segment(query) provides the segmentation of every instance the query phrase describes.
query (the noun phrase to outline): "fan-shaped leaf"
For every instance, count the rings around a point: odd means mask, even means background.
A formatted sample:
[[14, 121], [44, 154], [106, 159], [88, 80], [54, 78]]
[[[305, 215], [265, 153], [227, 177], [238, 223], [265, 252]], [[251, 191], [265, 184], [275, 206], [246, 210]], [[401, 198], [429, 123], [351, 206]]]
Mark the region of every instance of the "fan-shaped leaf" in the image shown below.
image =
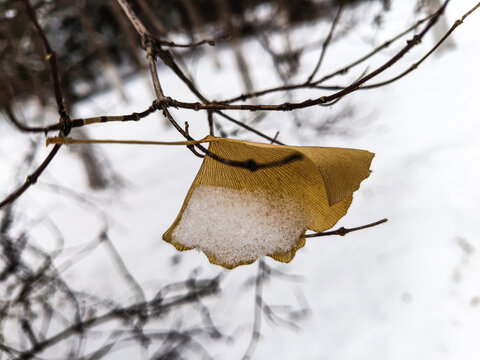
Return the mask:
[[254, 171], [224, 164], [206, 156], [176, 219], [162, 238], [174, 245], [178, 250], [198, 249], [204, 252], [212, 263], [231, 268], [256, 261], [260, 256], [267, 255], [279, 261], [288, 262], [292, 260], [297, 250], [305, 245], [305, 233], [307, 229], [319, 232], [329, 229], [345, 214], [352, 201], [352, 194], [369, 174], [369, 167], [374, 154], [363, 150], [336, 148], [284, 146], [256, 143], [208, 136], [205, 141], [210, 142], [209, 151], [227, 159], [239, 161], [253, 160], [258, 163], [276, 162], [295, 154], [302, 154], [300, 160], [289, 162], [280, 166], [264, 168]]

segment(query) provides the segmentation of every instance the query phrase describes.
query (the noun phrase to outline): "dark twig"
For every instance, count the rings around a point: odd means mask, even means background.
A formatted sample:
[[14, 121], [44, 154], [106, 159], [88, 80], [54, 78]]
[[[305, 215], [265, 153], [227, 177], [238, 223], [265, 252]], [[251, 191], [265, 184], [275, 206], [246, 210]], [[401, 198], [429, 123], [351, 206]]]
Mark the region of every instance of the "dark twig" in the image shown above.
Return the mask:
[[[200, 158], [204, 158], [206, 156], [200, 153], [196, 150], [194, 145], [193, 144], [191, 145], [187, 145], [187, 148], [195, 155]], [[189, 124], [186, 120], [185, 123], [185, 131], [188, 136], [190, 136], [189, 131]]]
[[155, 102], [145, 110], [140, 112], [134, 112], [128, 115], [110, 116], [102, 116], [86, 118], [76, 119], [72, 119], [72, 127], [78, 127], [95, 123], [111, 122], [115, 122], [120, 121], [120, 122], [131, 121], [138, 121], [146, 117], [156, 111], [157, 111], [157, 107]]
[[327, 231], [319, 233], [306, 234], [305, 237], [308, 238], [326, 236], [336, 235], [343, 236], [351, 232], [352, 232], [365, 229], [379, 225], [384, 223], [388, 221], [388, 219], [384, 218], [384, 219], [368, 224], [362, 226], [351, 228], [346, 228], [342, 227], [338, 229], [330, 231]]
[[126, 0], [117, 0], [118, 3], [134, 27], [138, 34], [142, 36], [147, 36], [147, 35], [151, 37], [151, 35], [135, 14], [130, 6]]
[[0, 209], [14, 202], [18, 198], [32, 185], [36, 183], [39, 177], [50, 163], [58, 152], [61, 146], [62, 145], [55, 145], [48, 155], [45, 159], [36, 170], [27, 176], [26, 180], [23, 185], [21, 185], [18, 189], [13, 192], [0, 202]]
[[[70, 128], [77, 128], [92, 124], [110, 122], [117, 122], [138, 121], [159, 110], [155, 102], [145, 110], [140, 112], [133, 112], [133, 114], [112, 116], [100, 116], [85, 118], [79, 118], [70, 120]], [[65, 126], [60, 122], [42, 127], [32, 127], [24, 125], [16, 118], [11, 109], [10, 106], [5, 105], [4, 108], [9, 118], [16, 127], [25, 132], [38, 132], [47, 133], [51, 131], [56, 131], [61, 130]]]
[[37, 32], [41, 39], [46, 54], [45, 57], [48, 62], [49, 62], [54, 85], [54, 92], [58, 110], [61, 118], [65, 120], [69, 119], [69, 118], [64, 102], [64, 98], [61, 87], [60, 82], [58, 67], [56, 60], [56, 55], [54, 51], [53, 51], [47, 38], [37, 19], [35, 12], [28, 0], [22, 0], [26, 8], [27, 13]]
[[217, 114], [238, 126], [244, 128], [244, 129], [253, 133], [265, 139], [270, 141], [271, 143], [281, 145], [286, 145], [277, 139], [271, 137], [259, 131], [251, 126], [244, 123], [235, 119], [232, 117], [220, 111], [215, 111]]
[[18, 120], [12, 110], [11, 107], [10, 103], [5, 103], [7, 104], [2, 104], [3, 108], [11, 122], [21, 131], [24, 132], [38, 132], [42, 133], [47, 131], [45, 127], [31, 126], [25, 125]]
[[331, 25], [328, 35], [324, 42], [323, 41], [321, 52], [315, 67], [305, 83], [309, 84], [315, 76], [320, 68], [327, 50], [328, 46], [329, 45], [331, 40], [337, 24], [340, 18], [342, 11], [344, 7], [344, 3], [342, 2]]

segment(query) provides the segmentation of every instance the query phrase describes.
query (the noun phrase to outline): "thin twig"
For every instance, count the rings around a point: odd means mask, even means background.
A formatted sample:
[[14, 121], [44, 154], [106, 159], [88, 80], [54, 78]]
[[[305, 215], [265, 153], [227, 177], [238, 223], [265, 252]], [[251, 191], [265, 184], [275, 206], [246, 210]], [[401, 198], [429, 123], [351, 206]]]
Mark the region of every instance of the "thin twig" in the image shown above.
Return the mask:
[[346, 228], [342, 227], [338, 229], [335, 230], [318, 233], [306, 234], [305, 237], [308, 238], [326, 236], [336, 235], [343, 236], [351, 232], [361, 230], [379, 225], [384, 223], [388, 221], [389, 220], [385, 218], [378, 221], [372, 223], [357, 227], [351, 228]]
[[337, 24], [340, 18], [342, 11], [344, 7], [344, 2], [342, 2], [331, 25], [327, 38], [325, 40], [322, 45], [321, 53], [314, 69], [308, 78], [306, 82], [307, 84], [310, 83], [317, 73], [323, 61], [325, 54], [334, 32]]
[[36, 170], [27, 176], [26, 180], [20, 187], [10, 194], [3, 200], [0, 203], [0, 209], [7, 205], [11, 204], [18, 198], [32, 185], [36, 183], [39, 177], [50, 163], [58, 152], [61, 146], [62, 145], [55, 145], [53, 149], [50, 152], [45, 159]]
[[151, 35], [143, 24], [137, 17], [130, 6], [126, 0], [117, 0], [118, 3], [134, 27], [138, 34], [142, 36], [147, 36], [147, 35], [151, 37]]
[[56, 60], [56, 55], [54, 51], [53, 51], [47, 38], [37, 19], [35, 12], [28, 0], [22, 0], [26, 8], [27, 13], [37, 32], [41, 39], [45, 52], [45, 59], [50, 63], [51, 73], [53, 80], [55, 98], [57, 103], [58, 111], [62, 119], [68, 119], [68, 114], [64, 102], [64, 98], [60, 83], [58, 67]]
[[11, 108], [11, 104], [9, 103], [4, 103], [6, 104], [2, 104], [2, 106], [7, 115], [7, 116], [10, 120], [20, 131], [27, 132], [42, 132], [40, 133], [46, 132], [46, 127], [40, 127], [36, 126], [34, 127], [26, 125], [25, 125], [18, 120], [13, 112]]

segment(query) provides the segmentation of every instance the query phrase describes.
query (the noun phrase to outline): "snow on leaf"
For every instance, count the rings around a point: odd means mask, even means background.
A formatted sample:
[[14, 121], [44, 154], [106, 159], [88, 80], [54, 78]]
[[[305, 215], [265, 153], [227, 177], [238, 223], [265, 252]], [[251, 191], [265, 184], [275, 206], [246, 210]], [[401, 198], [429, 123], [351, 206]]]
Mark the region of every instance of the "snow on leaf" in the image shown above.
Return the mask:
[[197, 249], [205, 253], [210, 262], [230, 269], [240, 265], [249, 264], [266, 255], [282, 262], [288, 262], [292, 260], [297, 250], [304, 246], [306, 230], [321, 232], [331, 228], [347, 211], [351, 203], [353, 193], [370, 173], [369, 168], [374, 154], [364, 150], [337, 148], [285, 146], [256, 143], [208, 136], [204, 141], [210, 143], [209, 150], [213, 153], [230, 160], [245, 161], [252, 159], [259, 163], [275, 162], [295, 154], [302, 154], [301, 159], [279, 166], [260, 169], [255, 171], [223, 164], [206, 156], [175, 221], [162, 238], [180, 250]]

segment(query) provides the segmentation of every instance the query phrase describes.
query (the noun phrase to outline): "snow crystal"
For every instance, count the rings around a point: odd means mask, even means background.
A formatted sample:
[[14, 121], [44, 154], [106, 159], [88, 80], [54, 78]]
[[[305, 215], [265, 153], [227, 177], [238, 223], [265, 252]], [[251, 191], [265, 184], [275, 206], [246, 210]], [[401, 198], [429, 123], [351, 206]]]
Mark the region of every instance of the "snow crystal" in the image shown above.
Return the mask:
[[261, 190], [235, 190], [221, 187], [207, 186], [199, 186], [192, 194], [180, 221], [172, 234], [173, 240], [191, 248], [195, 248], [214, 258], [220, 263], [233, 266], [243, 262], [251, 262], [262, 256], [285, 252], [294, 248], [299, 237], [306, 228], [306, 217], [300, 203], [293, 198]]

